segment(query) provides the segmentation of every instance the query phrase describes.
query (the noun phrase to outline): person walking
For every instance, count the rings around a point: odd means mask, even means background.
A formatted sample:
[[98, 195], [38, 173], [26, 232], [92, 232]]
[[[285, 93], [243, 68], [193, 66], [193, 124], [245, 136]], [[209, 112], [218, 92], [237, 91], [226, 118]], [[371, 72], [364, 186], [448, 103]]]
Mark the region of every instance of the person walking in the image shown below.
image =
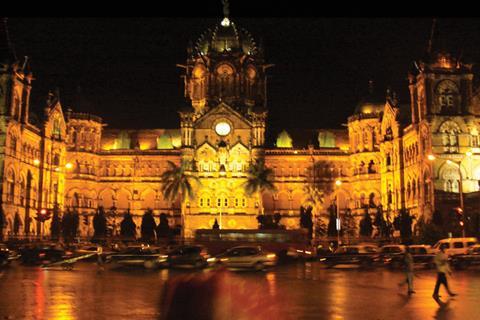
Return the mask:
[[98, 271], [104, 271], [103, 251], [103, 247], [100, 245], [98, 245], [97, 250], [97, 261]]
[[439, 297], [439, 290], [440, 286], [442, 283], [445, 287], [448, 293], [452, 297], [458, 295], [451, 291], [448, 285], [446, 274], [451, 275], [451, 272], [448, 260], [448, 256], [445, 253], [445, 247], [440, 245], [440, 249], [434, 258], [434, 262], [436, 266], [437, 272], [437, 278], [434, 290], [432, 297], [437, 301]]
[[406, 247], [405, 252], [403, 257], [403, 261], [406, 279], [403, 282], [399, 283], [399, 286], [404, 286], [402, 285], [408, 284], [408, 295], [415, 293], [413, 285], [414, 270], [414, 266], [413, 257], [410, 252], [408, 247]]

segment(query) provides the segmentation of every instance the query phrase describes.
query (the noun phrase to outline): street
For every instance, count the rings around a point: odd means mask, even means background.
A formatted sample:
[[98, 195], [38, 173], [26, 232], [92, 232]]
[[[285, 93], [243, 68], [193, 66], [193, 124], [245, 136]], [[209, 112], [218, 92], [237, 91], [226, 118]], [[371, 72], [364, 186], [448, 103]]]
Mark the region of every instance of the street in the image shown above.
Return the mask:
[[[284, 266], [265, 272], [240, 272], [228, 273], [229, 281], [252, 293], [249, 298], [259, 299], [257, 308], [265, 308], [262, 303], [274, 308], [281, 319], [474, 319], [478, 312], [478, 299], [480, 291], [480, 278], [476, 269], [455, 272], [449, 280], [451, 288], [460, 295], [449, 301], [444, 290], [442, 299], [448, 303], [440, 307], [431, 297], [435, 281], [435, 273], [431, 270], [420, 270], [414, 282], [416, 293], [408, 298], [405, 287], [399, 288], [398, 283], [404, 279], [403, 273], [381, 269], [365, 270], [350, 268], [326, 269], [317, 261]], [[107, 270], [99, 273], [95, 264], [79, 262], [71, 272], [58, 269], [46, 270], [36, 267], [12, 266], [0, 272], [0, 319], [159, 319], [163, 290], [167, 280], [193, 274], [207, 274], [213, 271], [171, 270], [146, 271], [142, 270]], [[239, 304], [235, 308], [243, 309], [242, 299], [231, 299]]]

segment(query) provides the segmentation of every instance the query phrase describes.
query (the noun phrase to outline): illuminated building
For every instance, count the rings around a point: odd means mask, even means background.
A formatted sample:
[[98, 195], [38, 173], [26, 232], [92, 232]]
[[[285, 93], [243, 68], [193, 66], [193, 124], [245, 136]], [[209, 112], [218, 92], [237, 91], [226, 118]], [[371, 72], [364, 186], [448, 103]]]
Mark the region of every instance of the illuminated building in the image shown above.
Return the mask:
[[[367, 207], [382, 205], [387, 215], [395, 215], [404, 207], [416, 216], [430, 216], [441, 198], [458, 193], [461, 180], [464, 193], [477, 192], [480, 177], [479, 144], [480, 95], [472, 87], [471, 67], [445, 53], [441, 53], [417, 64], [417, 73], [409, 76], [411, 105], [400, 105], [392, 91], [378, 97], [371, 83], [369, 94], [354, 108], [346, 129], [317, 129], [283, 130], [277, 134], [269, 133], [267, 101], [267, 72], [271, 65], [265, 61], [263, 50], [248, 32], [236, 25], [226, 14], [218, 24], [204, 33], [188, 51], [187, 61], [182, 67], [184, 71], [186, 105], [179, 108], [180, 121], [178, 129], [123, 129], [105, 128], [104, 120], [94, 115], [63, 110], [57, 94], [50, 94], [41, 119], [29, 118], [29, 99], [32, 77], [27, 61], [19, 63], [7, 39], [1, 53], [0, 86], [0, 104], [1, 114], [0, 143], [3, 209], [7, 217], [7, 232], [13, 233], [14, 217], [17, 212], [23, 225], [19, 233], [24, 234], [27, 220], [41, 208], [52, 208], [56, 203], [62, 208], [77, 208], [81, 214], [91, 217], [98, 206], [116, 210], [118, 224], [124, 211], [130, 208], [139, 229], [143, 212], [150, 207], [156, 216], [163, 212], [169, 214], [172, 225], [181, 223], [180, 215], [184, 214], [185, 235], [191, 236], [195, 229], [212, 227], [216, 218], [221, 228], [236, 229], [257, 228], [257, 214], [282, 214], [281, 224], [289, 228], [299, 228], [299, 208], [307, 202], [306, 186], [311, 185], [325, 193], [324, 205], [315, 209], [316, 218], [326, 219], [326, 207], [338, 202], [341, 214], [348, 208], [359, 218]], [[167, 160], [176, 163], [191, 161], [201, 182], [195, 189], [196, 199], [187, 202], [182, 214], [180, 203], [168, 203], [161, 194], [160, 176], [167, 168]], [[248, 197], [243, 189], [250, 163], [261, 156], [274, 172], [276, 191], [263, 193], [261, 202], [254, 196]], [[81, 224], [82, 234], [92, 233], [92, 223], [88, 227]], [[2, 25], [2, 41], [7, 38], [6, 27]], [[335, 189], [334, 182], [337, 178], [343, 182]], [[435, 154], [433, 161], [428, 159], [428, 154]], [[455, 163], [460, 163], [460, 175]]]

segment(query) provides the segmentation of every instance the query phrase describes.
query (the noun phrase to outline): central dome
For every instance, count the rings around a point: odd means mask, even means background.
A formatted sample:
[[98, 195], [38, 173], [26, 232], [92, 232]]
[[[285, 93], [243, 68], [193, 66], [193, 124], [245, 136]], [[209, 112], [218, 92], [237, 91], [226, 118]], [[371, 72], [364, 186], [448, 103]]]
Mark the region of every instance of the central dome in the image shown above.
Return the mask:
[[213, 53], [221, 54], [224, 53], [241, 53], [249, 55], [255, 55], [257, 52], [257, 46], [252, 36], [247, 30], [238, 28], [237, 25], [226, 16], [220, 23], [204, 32], [197, 41], [195, 47], [197, 54], [206, 55]]

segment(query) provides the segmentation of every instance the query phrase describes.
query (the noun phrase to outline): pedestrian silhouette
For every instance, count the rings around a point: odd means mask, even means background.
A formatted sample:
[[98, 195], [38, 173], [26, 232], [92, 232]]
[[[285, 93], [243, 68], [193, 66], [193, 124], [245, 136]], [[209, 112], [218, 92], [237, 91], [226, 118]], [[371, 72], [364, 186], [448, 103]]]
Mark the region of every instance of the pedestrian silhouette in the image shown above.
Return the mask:
[[451, 291], [448, 285], [446, 273], [447, 274], [451, 275], [451, 270], [448, 261], [448, 257], [445, 253], [445, 247], [440, 245], [440, 249], [434, 258], [434, 262], [436, 266], [437, 272], [437, 278], [435, 286], [433, 295], [431, 296], [436, 300], [440, 299], [439, 293], [440, 285], [443, 284], [449, 295], [452, 297], [458, 295]]
[[404, 268], [406, 277], [405, 281], [402, 282], [398, 285], [403, 286], [404, 284], [408, 284], [408, 295], [415, 293], [413, 285], [414, 271], [414, 266], [413, 257], [409, 251], [409, 248], [407, 247], [403, 258]]

